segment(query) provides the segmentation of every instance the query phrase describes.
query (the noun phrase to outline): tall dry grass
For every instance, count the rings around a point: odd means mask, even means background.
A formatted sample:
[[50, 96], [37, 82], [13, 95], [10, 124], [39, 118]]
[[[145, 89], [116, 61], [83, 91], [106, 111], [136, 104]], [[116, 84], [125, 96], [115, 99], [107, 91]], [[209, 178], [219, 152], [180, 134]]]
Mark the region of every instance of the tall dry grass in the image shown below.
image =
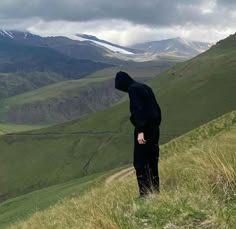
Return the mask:
[[116, 180], [106, 186], [102, 184], [90, 190], [85, 194], [80, 196], [64, 200], [51, 208], [33, 215], [27, 220], [16, 224], [11, 227], [12, 229], [21, 228], [28, 228], [32, 229], [43, 228], [68, 228], [95, 229], [158, 228], [235, 228], [236, 221], [236, 129], [232, 129], [217, 136], [212, 139], [205, 141], [179, 153], [172, 152], [172, 156], [161, 161], [160, 163], [161, 193], [157, 195], [151, 195], [144, 201], [136, 199], [138, 195], [136, 179], [134, 174], [120, 181]]

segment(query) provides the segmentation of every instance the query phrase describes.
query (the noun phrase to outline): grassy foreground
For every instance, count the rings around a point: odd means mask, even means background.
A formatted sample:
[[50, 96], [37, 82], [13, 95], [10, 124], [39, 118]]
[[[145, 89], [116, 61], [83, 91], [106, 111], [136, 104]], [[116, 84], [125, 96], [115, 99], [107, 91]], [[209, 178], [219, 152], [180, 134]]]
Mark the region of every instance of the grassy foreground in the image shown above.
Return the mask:
[[[126, 177], [121, 181], [113, 181], [110, 185], [99, 184], [83, 195], [66, 198], [60, 203], [46, 210], [33, 214], [28, 220], [20, 222], [11, 226], [12, 229], [21, 228], [115, 228], [166, 228], [235, 228], [236, 222], [236, 135], [236, 112], [232, 112], [166, 144], [162, 150], [168, 153], [168, 157], [163, 157], [160, 162], [161, 194], [153, 194], [145, 200], [137, 200], [137, 183], [134, 175]], [[231, 126], [225, 125], [227, 117], [231, 117]]]
[[43, 189], [31, 192], [21, 196], [14, 198], [8, 200], [0, 204], [0, 229], [5, 228], [19, 219], [23, 219], [38, 211], [48, 208], [50, 206], [52, 206], [66, 197], [69, 197], [81, 195], [84, 192], [91, 187], [96, 186], [105, 179], [125, 167], [120, 168], [116, 169], [106, 172], [98, 173], [80, 178], [64, 183], [52, 186], [48, 188]]

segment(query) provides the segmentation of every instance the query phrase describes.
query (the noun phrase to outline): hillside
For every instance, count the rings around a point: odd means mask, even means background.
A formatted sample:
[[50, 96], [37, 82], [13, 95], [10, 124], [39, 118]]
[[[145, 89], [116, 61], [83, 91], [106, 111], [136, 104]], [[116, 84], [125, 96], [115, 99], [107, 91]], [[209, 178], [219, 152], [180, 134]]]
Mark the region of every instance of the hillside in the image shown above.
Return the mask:
[[0, 118], [2, 122], [26, 123], [30, 124], [45, 123], [57, 123], [77, 118], [87, 113], [106, 108], [112, 105], [122, 97], [122, 94], [114, 91], [113, 81], [105, 78], [85, 79], [65, 81], [44, 87], [6, 99], [1, 103]]
[[[136, 179], [134, 173], [123, 173], [123, 178], [108, 180], [104, 183], [100, 183], [95, 185], [81, 195], [68, 196], [62, 201], [43, 211], [37, 212], [26, 219], [16, 223], [9, 228], [46, 228], [58, 227], [63, 228], [160, 228], [233, 228], [236, 222], [235, 213], [235, 207], [236, 201], [234, 192], [236, 185], [235, 181], [236, 177], [235, 163], [236, 137], [236, 110], [208, 123], [184, 135], [169, 142], [161, 147], [160, 175], [161, 181], [161, 190], [160, 194], [151, 196], [145, 200], [137, 200], [138, 192]], [[24, 201], [33, 201], [30, 197]]]
[[30, 215], [36, 212], [47, 208], [59, 202], [66, 197], [71, 197], [75, 196], [80, 195], [86, 191], [90, 188], [102, 182], [109, 176], [118, 170], [113, 171], [107, 171], [109, 172], [95, 174], [77, 179], [64, 183], [40, 190], [35, 191], [15, 198], [11, 199], [0, 204], [0, 228], [4, 229], [11, 223], [15, 222], [20, 219], [26, 218]]
[[[66, 80], [36, 89], [29, 92], [21, 93], [19, 95], [10, 97], [0, 101], [0, 120], [3, 122], [8, 122], [24, 124], [55, 123], [66, 121], [77, 118], [85, 114], [109, 107], [119, 100], [124, 94], [114, 89], [114, 83], [113, 79], [115, 75], [121, 68], [114, 67], [112, 68], [108, 68], [98, 71], [79, 80]], [[123, 69], [133, 73], [142, 82], [146, 81], [162, 70], [162, 68], [158, 67], [123, 67]], [[7, 88], [4, 86], [2, 93], [9, 91], [16, 91], [16, 87], [12, 90], [10, 90], [11, 85], [11, 81]], [[7, 75], [8, 79], [12, 79], [13, 78]], [[16, 86], [13, 81], [12, 84]]]
[[56, 73], [48, 72], [18, 72], [14, 73], [10, 72], [12, 73], [0, 73], [0, 101], [6, 98], [8, 98], [26, 92], [34, 90], [41, 87], [56, 83], [67, 79], [62, 76], [62, 75]]
[[21, 125], [9, 123], [0, 123], [0, 135], [4, 134], [13, 133], [24, 131], [30, 130], [44, 128], [48, 126], [44, 125]]
[[[1, 149], [0, 156], [0, 186], [1, 200], [23, 193], [93, 173], [108, 170], [132, 162], [133, 128], [129, 121], [129, 102], [126, 100], [111, 107], [88, 115], [82, 116], [79, 120], [75, 120], [43, 129], [12, 135], [7, 135], [0, 137], [0, 145]], [[164, 143], [211, 120], [235, 109], [236, 105], [235, 101], [236, 85], [236, 43], [226, 39], [199, 56], [166, 71], [155, 77], [148, 83], [154, 90], [163, 112], [163, 121], [161, 125], [161, 143]]]

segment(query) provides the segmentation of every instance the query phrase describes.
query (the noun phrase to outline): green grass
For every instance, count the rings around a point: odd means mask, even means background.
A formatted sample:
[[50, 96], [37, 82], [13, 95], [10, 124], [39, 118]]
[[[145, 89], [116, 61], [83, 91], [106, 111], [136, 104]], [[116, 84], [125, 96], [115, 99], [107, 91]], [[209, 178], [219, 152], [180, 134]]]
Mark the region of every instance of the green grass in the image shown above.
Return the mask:
[[10, 123], [0, 123], [0, 135], [5, 134], [14, 133], [18, 132], [25, 131], [33, 130], [48, 127], [45, 125], [22, 125]]
[[38, 101], [45, 101], [51, 98], [63, 98], [63, 95], [67, 92], [80, 89], [93, 84], [102, 82], [109, 79], [114, 78], [115, 75], [119, 70], [128, 71], [136, 77], [140, 77], [144, 78], [145, 77], [149, 78], [154, 76], [161, 71], [159, 67], [141, 67], [137, 68], [131, 67], [121, 67], [123, 68], [114, 67], [112, 68], [107, 68], [96, 72], [81, 79], [77, 80], [69, 80], [56, 83], [24, 93], [19, 94], [21, 95], [12, 96], [4, 101], [4, 106], [11, 106], [19, 104], [30, 103]]
[[179, 153], [179, 154], [187, 149], [191, 148], [191, 147], [200, 143], [206, 139], [213, 137], [219, 133], [223, 131], [226, 131], [232, 128], [232, 126], [236, 125], [236, 111], [233, 111], [213, 120], [206, 125], [202, 125], [196, 129], [193, 130], [184, 135], [174, 139], [162, 146], [162, 158], [166, 158], [170, 156], [172, 152]]
[[135, 77], [152, 77], [156, 75], [166, 68], [166, 66], [160, 67], [162, 66], [158, 66], [155, 64], [152, 65], [154, 66], [146, 66], [142, 63], [140, 63], [139, 66], [128, 66], [116, 67], [108, 68], [101, 70], [95, 72], [90, 75], [86, 76], [87, 79], [96, 78], [102, 78], [104, 77], [108, 79], [110, 78], [110, 79], [114, 78], [116, 74], [118, 71], [122, 71], [129, 72], [129, 74]]
[[[31, 131], [21, 134], [0, 137], [0, 193], [2, 193], [2, 199], [51, 185], [77, 178], [86, 175], [115, 168], [131, 162], [133, 150], [133, 128], [129, 121], [129, 104], [127, 96], [125, 101], [117, 104], [112, 107], [84, 116], [79, 119], [39, 130]], [[228, 47], [226, 41], [193, 59], [169, 69], [153, 78], [148, 83], [153, 89], [162, 109], [163, 119], [161, 126], [161, 143], [165, 143], [172, 139], [197, 127], [236, 108], [235, 100], [236, 94], [236, 47]]]
[[55, 204], [61, 200], [66, 197], [78, 196], [95, 186], [117, 170], [113, 170], [115, 171], [110, 171], [105, 173], [101, 173], [95, 174], [78, 179], [65, 183], [53, 186], [40, 190], [36, 191], [14, 198], [8, 200], [1, 204], [0, 205], [0, 228], [6, 228], [10, 224], [21, 219], [21, 220], [36, 212], [47, 208]]
[[[41, 188], [47, 187], [51, 185], [64, 182], [97, 172], [104, 171], [121, 166], [130, 162], [132, 157], [131, 150], [129, 154], [126, 148], [130, 148], [129, 143], [132, 138], [128, 136], [125, 140], [123, 135], [89, 136], [91, 135], [72, 136], [54, 136], [53, 140], [47, 136], [36, 136], [32, 139], [30, 139], [26, 136], [19, 137], [13, 136], [3, 136], [0, 141], [1, 147], [1, 165], [0, 169], [1, 195], [2, 200]], [[124, 153], [120, 154], [118, 150], [123, 150]], [[83, 147], [83, 151], [79, 149]]]
[[[134, 173], [120, 181], [115, 180], [109, 185], [99, 184], [88, 192], [76, 197], [68, 197], [54, 206], [41, 212], [37, 212], [31, 216], [26, 220], [19, 222], [9, 228], [23, 228], [27, 229], [48, 228], [110, 228], [114, 229], [123, 228], [135, 229], [152, 228], [234, 228], [236, 223], [236, 200], [235, 196], [236, 180], [236, 113], [233, 112], [198, 128], [172, 141], [161, 148], [160, 174], [161, 182], [161, 190], [160, 194], [153, 194], [145, 200], [137, 200], [138, 192], [137, 182]], [[164, 157], [166, 152], [168, 152], [168, 157]], [[232, 125], [225, 125], [229, 121]]]
[[91, 79], [87, 78], [78, 80], [73, 80], [65, 81], [57, 83], [37, 89], [30, 92], [25, 93], [12, 97], [9, 98], [4, 101], [5, 106], [10, 106], [27, 103], [32, 103], [38, 101], [46, 101], [47, 99], [56, 98], [57, 96], [58, 100], [60, 97], [63, 98], [63, 94], [72, 90], [77, 90], [77, 91], [84, 87], [88, 86], [92, 83], [98, 83], [106, 80], [105, 76], [104, 78]]
[[29, 91], [33, 90], [40, 87], [46, 86], [46, 85], [55, 83], [59, 81], [65, 80], [65, 78], [59, 74], [50, 72], [40, 72], [34, 71], [32, 72], [27, 72], [5, 73], [1, 73], [0, 71], [0, 100], [13, 96]]
[[[94, 93], [93, 90], [100, 87], [102, 83], [106, 83], [114, 77], [119, 68], [109, 68], [97, 72], [78, 80], [71, 80], [63, 81], [46, 86], [10, 97], [5, 99], [0, 102], [0, 117], [2, 121], [21, 123], [32, 123], [36, 124], [40, 123], [56, 123], [68, 120], [72, 113], [78, 114], [79, 110], [86, 110], [85, 104], [80, 105], [80, 109], [74, 108], [75, 104], [73, 100], [77, 99], [78, 103], [82, 100], [88, 100], [90, 110], [96, 106], [91, 99], [86, 98], [86, 93], [82, 93], [86, 90], [89, 93]], [[148, 68], [142, 66], [137, 68], [129, 67], [125, 67], [122, 69], [133, 73], [137, 79], [143, 79], [152, 77], [160, 71], [161, 67], [152, 67]], [[60, 107], [65, 101], [68, 101], [68, 108], [70, 110], [69, 115], [65, 112], [64, 113]], [[99, 92], [103, 95], [100, 99], [104, 99], [104, 94], [105, 93]], [[37, 117], [41, 117], [39, 122]], [[36, 120], [32, 121], [33, 116]], [[104, 90], [109, 90], [105, 87]], [[96, 93], [100, 96], [98, 91]], [[109, 91], [107, 96], [109, 96]]]

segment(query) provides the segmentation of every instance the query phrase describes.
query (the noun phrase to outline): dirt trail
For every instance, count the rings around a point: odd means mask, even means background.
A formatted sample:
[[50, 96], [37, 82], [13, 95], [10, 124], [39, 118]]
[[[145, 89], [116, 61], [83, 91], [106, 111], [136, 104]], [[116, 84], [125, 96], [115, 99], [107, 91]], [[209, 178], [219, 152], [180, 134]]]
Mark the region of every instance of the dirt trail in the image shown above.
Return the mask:
[[133, 167], [129, 167], [129, 168], [124, 169], [114, 174], [106, 179], [105, 184], [106, 186], [110, 184], [111, 182], [115, 180], [119, 180], [119, 181], [123, 179], [133, 173], [134, 174], [135, 172]]

